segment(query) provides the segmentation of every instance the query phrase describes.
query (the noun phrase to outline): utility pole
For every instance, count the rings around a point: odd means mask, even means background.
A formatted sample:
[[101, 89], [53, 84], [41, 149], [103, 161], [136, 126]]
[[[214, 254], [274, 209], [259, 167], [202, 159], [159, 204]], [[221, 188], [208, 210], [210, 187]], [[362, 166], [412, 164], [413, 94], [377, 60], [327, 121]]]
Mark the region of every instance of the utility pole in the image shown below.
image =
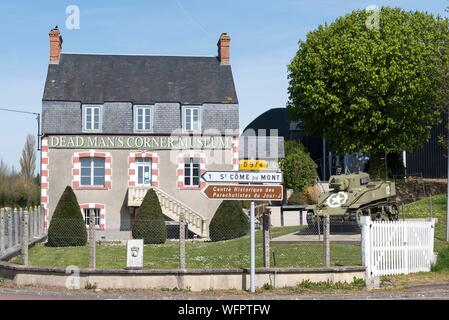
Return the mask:
[[449, 241], [449, 111], [447, 115], [447, 119], [448, 135], [447, 134], [448, 145], [447, 156], [448, 166], [447, 181], [448, 179], [447, 188], [447, 194], [446, 213], [446, 241]]
[[254, 201], [252, 201], [250, 207], [250, 292], [253, 293], [255, 292], [255, 205]]

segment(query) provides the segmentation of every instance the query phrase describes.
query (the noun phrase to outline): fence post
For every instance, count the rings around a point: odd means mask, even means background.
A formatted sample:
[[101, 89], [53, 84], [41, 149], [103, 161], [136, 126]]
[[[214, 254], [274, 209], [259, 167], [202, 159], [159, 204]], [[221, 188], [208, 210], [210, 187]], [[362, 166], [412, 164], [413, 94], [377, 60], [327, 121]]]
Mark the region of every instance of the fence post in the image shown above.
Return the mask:
[[41, 206], [39, 206], [39, 235], [43, 235], [44, 233], [44, 208]]
[[263, 213], [263, 224], [262, 222], [263, 228], [263, 242], [264, 244], [263, 249], [264, 267], [266, 268], [270, 268], [270, 215], [271, 211], [270, 209], [266, 209]]
[[89, 211], [89, 268], [91, 269], [95, 269], [96, 267], [96, 251], [95, 230], [95, 212], [92, 208]]
[[40, 215], [40, 206], [38, 206], [36, 207], [37, 221], [37, 228], [36, 233], [37, 231], [37, 235], [39, 238], [41, 234], [40, 229], [41, 231], [40, 226], [40, 220], [41, 222]]
[[35, 234], [35, 227], [36, 217], [35, 215], [36, 211], [35, 206], [32, 207], [31, 220], [32, 225], [31, 227], [30, 238], [34, 238]]
[[436, 218], [431, 218], [430, 221], [430, 225], [429, 240], [430, 238], [429, 245], [429, 253], [428, 253], [431, 258], [431, 267], [436, 261], [436, 257], [434, 251], [434, 232], [435, 230]]
[[181, 270], [185, 270], [186, 266], [186, 252], [185, 231], [185, 218], [183, 212], [180, 216], [179, 233], [179, 267]]
[[16, 211], [14, 215], [14, 231], [15, 245], [19, 245], [20, 243], [19, 227], [20, 221], [20, 215], [19, 211]]
[[[12, 210], [8, 210], [8, 228], [7, 226], [8, 232], [8, 248], [9, 248], [13, 247], [14, 243], [13, 242], [13, 235], [12, 226], [13, 226], [12, 222], [12, 218], [13, 214]], [[16, 208], [15, 210], [14, 208], [14, 215], [17, 211]]]
[[362, 261], [362, 265], [366, 267], [366, 271], [367, 277], [371, 277], [372, 273], [371, 266], [371, 243], [370, 239], [371, 235], [370, 236], [371, 228], [370, 230], [371, 222], [371, 217], [369, 216], [361, 216], [360, 222], [361, 234], [361, 247]]
[[324, 266], [326, 267], [330, 267], [330, 218], [328, 214], [324, 217], [323, 231], [324, 259]]
[[318, 238], [319, 242], [321, 239], [321, 229], [320, 231], [321, 220], [320, 216], [317, 216], [317, 224]]
[[22, 244], [21, 251], [22, 255], [23, 265], [27, 266], [28, 264], [28, 245], [29, 245], [28, 241], [29, 241], [28, 235], [29, 219], [29, 215], [28, 210], [29, 209], [25, 208], [22, 215]]
[[37, 237], [39, 233], [38, 230], [38, 218], [39, 216], [38, 212], [38, 208], [36, 205], [34, 208], [34, 237]]
[[5, 214], [5, 210], [6, 209], [2, 208], [0, 210], [0, 252], [4, 251], [5, 249], [5, 219], [4, 221]]

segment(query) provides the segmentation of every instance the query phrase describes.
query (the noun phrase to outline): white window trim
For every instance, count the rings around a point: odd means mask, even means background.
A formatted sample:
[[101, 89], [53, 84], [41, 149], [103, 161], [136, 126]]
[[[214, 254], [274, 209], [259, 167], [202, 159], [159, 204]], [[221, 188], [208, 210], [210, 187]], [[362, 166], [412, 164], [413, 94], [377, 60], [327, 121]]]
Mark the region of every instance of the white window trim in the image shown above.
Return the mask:
[[[83, 132], [102, 132], [103, 116], [103, 105], [83, 105], [82, 108], [82, 120]], [[90, 109], [91, 108], [98, 108], [99, 110], [99, 129], [88, 129], [87, 126], [87, 113], [86, 109]], [[92, 119], [92, 124], [93, 122], [93, 117]]]
[[[134, 131], [137, 132], [151, 132], [153, 131], [153, 127], [154, 119], [153, 121], [154, 115], [153, 109], [154, 111], [154, 109], [152, 105], [135, 105], [134, 108]], [[148, 129], [139, 129], [137, 128], [138, 124], [138, 114], [137, 116], [138, 109], [149, 109], [150, 115], [150, 128]]]
[[[184, 162], [184, 185], [188, 187], [198, 187], [200, 186], [201, 178], [201, 160], [197, 158], [193, 157], [190, 157], [189, 160], [190, 167], [189, 170], [189, 176], [185, 175], [185, 167], [187, 163], [188, 162]], [[194, 184], [193, 182], [194, 178], [194, 174], [193, 174], [195, 159], [198, 163], [198, 173], [199, 171], [198, 180], [198, 184]], [[185, 181], [186, 177], [189, 177], [190, 179], [190, 184], [186, 184]]]
[[[84, 222], [86, 226], [90, 226], [90, 223], [87, 223], [87, 218], [91, 218], [86, 215], [86, 211], [87, 209], [90, 215], [90, 210], [98, 210], [98, 219], [96, 213], [95, 215], [95, 226], [98, 227], [101, 225], [101, 209], [99, 208], [84, 208], [83, 210], [82, 208], [84, 218]], [[96, 223], [98, 220], [98, 224]]]
[[[144, 162], [140, 162], [136, 161], [135, 164], [135, 185], [138, 186], [142, 186], [151, 187], [152, 183], [152, 158], [148, 158], [151, 160], [150, 161]], [[148, 184], [139, 184], [138, 167], [141, 166], [149, 166], [150, 170], [149, 174], [150, 176], [150, 183]]]
[[95, 179], [94, 172], [95, 169], [94, 162], [95, 157], [91, 157], [87, 158], [81, 158], [80, 161], [81, 163], [82, 159], [90, 159], [90, 184], [87, 185], [83, 184], [82, 183], [82, 177], [83, 177], [81, 172], [83, 167], [82, 166], [80, 163], [80, 186], [83, 187], [104, 187], [106, 180], [106, 173], [105, 175], [106, 167], [106, 162], [104, 158], [97, 158], [99, 159], [103, 159], [104, 161], [104, 171], [103, 175], [104, 179], [104, 184], [102, 185], [95, 185], [94, 182]]
[[[182, 127], [183, 131], [188, 132], [201, 132], [202, 130], [202, 111], [201, 106], [197, 105], [185, 105], [187, 106], [182, 106]], [[188, 109], [198, 109], [198, 129], [187, 129], [186, 126], [186, 110]]]

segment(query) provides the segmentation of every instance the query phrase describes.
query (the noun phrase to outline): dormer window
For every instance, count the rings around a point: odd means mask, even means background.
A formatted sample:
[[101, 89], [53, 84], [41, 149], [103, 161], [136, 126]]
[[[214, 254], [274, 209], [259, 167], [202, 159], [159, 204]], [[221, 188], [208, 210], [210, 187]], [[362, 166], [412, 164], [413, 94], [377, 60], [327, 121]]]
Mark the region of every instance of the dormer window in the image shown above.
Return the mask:
[[201, 130], [201, 120], [200, 107], [198, 106], [184, 106], [182, 111], [183, 117], [183, 123], [182, 125], [184, 130], [189, 131], [197, 131]]
[[150, 106], [135, 106], [134, 111], [134, 127], [135, 131], [150, 131], [152, 130], [153, 118], [153, 113], [152, 115], [153, 108]]
[[85, 105], [82, 107], [83, 119], [83, 131], [95, 131], [99, 132], [101, 131], [102, 121], [102, 106], [96, 105]]

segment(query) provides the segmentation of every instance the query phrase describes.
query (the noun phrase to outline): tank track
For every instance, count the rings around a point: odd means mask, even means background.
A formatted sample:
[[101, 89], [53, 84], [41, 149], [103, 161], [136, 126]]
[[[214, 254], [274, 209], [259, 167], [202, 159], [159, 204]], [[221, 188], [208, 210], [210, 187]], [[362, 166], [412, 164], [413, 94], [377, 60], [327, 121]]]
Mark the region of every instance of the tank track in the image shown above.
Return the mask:
[[[361, 207], [356, 210], [351, 210], [349, 216], [349, 220], [358, 224], [359, 220], [360, 213], [365, 216], [370, 214], [373, 221], [397, 221], [399, 218], [399, 214], [398, 203], [395, 201], [382, 201], [366, 205]], [[393, 212], [390, 211], [390, 207], [391, 209]]]

